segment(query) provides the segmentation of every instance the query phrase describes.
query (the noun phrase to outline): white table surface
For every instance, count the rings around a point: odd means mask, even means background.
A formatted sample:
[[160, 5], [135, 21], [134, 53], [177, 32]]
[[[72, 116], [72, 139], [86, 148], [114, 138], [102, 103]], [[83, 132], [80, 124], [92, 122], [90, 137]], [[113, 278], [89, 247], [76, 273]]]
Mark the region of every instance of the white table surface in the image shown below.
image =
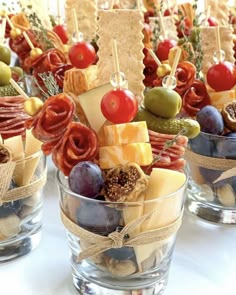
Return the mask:
[[[230, 226], [217, 226], [201, 221], [187, 213], [185, 213], [182, 227], [179, 232], [172, 262], [169, 278], [169, 282], [164, 295], [217, 295], [219, 294], [236, 295], [236, 227]], [[75, 295], [76, 293], [72, 284], [69, 260], [69, 251], [66, 242], [66, 235], [59, 216], [58, 196], [58, 192], [55, 175], [55, 170], [53, 166], [49, 164], [48, 175], [48, 181], [44, 189], [44, 210], [42, 239], [38, 247], [28, 255], [11, 262], [0, 264], [0, 295]]]

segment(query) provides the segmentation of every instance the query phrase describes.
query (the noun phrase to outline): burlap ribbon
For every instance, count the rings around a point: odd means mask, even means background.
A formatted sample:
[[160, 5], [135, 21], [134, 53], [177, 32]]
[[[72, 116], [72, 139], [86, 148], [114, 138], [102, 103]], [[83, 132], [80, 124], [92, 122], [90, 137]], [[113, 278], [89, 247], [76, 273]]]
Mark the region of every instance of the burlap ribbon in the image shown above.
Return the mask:
[[0, 164], [0, 205], [1, 207], [2, 203], [7, 202], [18, 200], [26, 198], [30, 196], [36, 192], [45, 185], [47, 177], [47, 173], [46, 169], [39, 179], [38, 178], [27, 185], [15, 188], [11, 190], [8, 190], [9, 188], [12, 177], [16, 164], [15, 162], [11, 161], [9, 162], [4, 164]]
[[111, 233], [107, 236], [101, 236], [86, 230], [76, 224], [68, 218], [61, 208], [61, 218], [64, 225], [71, 233], [88, 243], [92, 245], [91, 246], [81, 251], [77, 259], [78, 263], [85, 259], [95, 256], [103, 252], [112, 248], [132, 247], [154, 243], [160, 241], [167, 239], [177, 232], [181, 225], [183, 212], [181, 214], [177, 220], [170, 224], [166, 226], [157, 229], [139, 233], [134, 237], [130, 238], [129, 235], [139, 226], [153, 215], [156, 212], [154, 211], [140, 217], [129, 223], [119, 232], [115, 231]]
[[185, 158], [188, 162], [193, 164], [196, 166], [202, 167], [208, 169], [223, 171], [222, 174], [213, 182], [215, 183], [221, 180], [227, 179], [231, 177], [236, 176], [236, 160], [227, 159], [204, 156], [196, 153], [188, 149], [187, 149], [185, 153]]

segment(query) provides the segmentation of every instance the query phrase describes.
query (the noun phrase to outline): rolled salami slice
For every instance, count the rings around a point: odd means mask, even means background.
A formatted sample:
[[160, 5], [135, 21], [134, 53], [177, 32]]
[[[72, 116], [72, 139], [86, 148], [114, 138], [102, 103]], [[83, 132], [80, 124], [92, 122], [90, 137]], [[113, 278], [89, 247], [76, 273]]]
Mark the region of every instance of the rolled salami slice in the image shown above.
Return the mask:
[[71, 121], [73, 116], [74, 110], [74, 102], [66, 94], [62, 93], [55, 96], [52, 96], [47, 99], [42, 108], [34, 117], [26, 121], [26, 125], [27, 129], [33, 128], [32, 132], [35, 137], [39, 140], [49, 145], [50, 146], [50, 150], [47, 149], [47, 154], [49, 154], [56, 143], [60, 140], [64, 133], [68, 125]]
[[183, 97], [183, 107], [187, 114], [193, 117], [194, 117], [199, 110], [203, 107], [210, 104], [210, 98], [207, 92], [206, 86], [203, 82], [199, 80], [195, 80], [191, 86], [185, 93]]
[[67, 176], [68, 176], [72, 168], [78, 163], [82, 161], [93, 161], [97, 155], [98, 147], [98, 143], [96, 133], [91, 129], [79, 122], [71, 122], [68, 127], [60, 143], [58, 149], [54, 148], [52, 154], [52, 158], [55, 165]]

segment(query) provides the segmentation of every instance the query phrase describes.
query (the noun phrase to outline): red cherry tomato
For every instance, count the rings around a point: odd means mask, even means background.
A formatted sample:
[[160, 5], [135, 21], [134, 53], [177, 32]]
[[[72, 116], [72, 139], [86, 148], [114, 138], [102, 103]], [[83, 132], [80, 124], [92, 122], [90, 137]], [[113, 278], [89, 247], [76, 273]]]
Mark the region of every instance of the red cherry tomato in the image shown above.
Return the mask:
[[158, 46], [156, 52], [157, 57], [161, 60], [159, 61], [167, 60], [168, 58], [169, 53], [170, 49], [176, 46], [177, 46], [177, 41], [173, 40], [166, 39], [162, 41], [158, 44]]
[[218, 26], [217, 20], [213, 17], [208, 17], [207, 21], [210, 27], [211, 26]]
[[96, 58], [96, 53], [94, 48], [90, 43], [83, 41], [77, 43], [71, 47], [68, 54], [69, 58], [70, 61], [73, 66], [77, 68], [82, 69], [86, 68], [95, 62]]
[[138, 108], [138, 104], [137, 100], [135, 96], [132, 92], [127, 89], [115, 89], [108, 92], [108, 93], [103, 96], [101, 103], [101, 110], [105, 118], [111, 122], [115, 124], [118, 124], [130, 122], [135, 116], [137, 112]]
[[68, 40], [69, 40], [67, 35], [65, 27], [62, 25], [57, 25], [53, 27], [53, 31], [58, 35], [61, 40], [63, 44], [67, 44]]
[[234, 70], [235, 72], [234, 66], [232, 63], [225, 61], [214, 65], [210, 67], [207, 73], [207, 82], [211, 88], [215, 90], [216, 92], [229, 90], [233, 88], [236, 82], [236, 79], [234, 75]]

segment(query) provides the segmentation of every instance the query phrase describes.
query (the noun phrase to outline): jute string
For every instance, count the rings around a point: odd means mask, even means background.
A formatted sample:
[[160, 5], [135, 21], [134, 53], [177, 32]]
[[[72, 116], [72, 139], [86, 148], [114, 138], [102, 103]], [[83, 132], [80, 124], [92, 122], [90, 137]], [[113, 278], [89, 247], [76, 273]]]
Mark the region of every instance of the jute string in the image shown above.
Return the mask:
[[66, 216], [66, 215], [61, 208], [61, 218], [64, 225], [71, 233], [88, 243], [92, 245], [81, 251], [77, 259], [78, 263], [85, 259], [95, 256], [103, 252], [112, 248], [132, 247], [154, 243], [160, 241], [167, 239], [177, 232], [181, 225], [183, 212], [181, 214], [174, 222], [166, 226], [157, 229], [139, 233], [134, 237], [130, 238], [129, 235], [140, 225], [151, 217], [155, 212], [155, 210], [147, 214], [142, 216], [127, 224], [120, 232], [116, 231], [112, 232], [107, 236], [101, 236], [86, 230], [76, 224]]
[[187, 149], [185, 153], [185, 157], [188, 162], [193, 164], [196, 166], [202, 167], [208, 169], [223, 171], [223, 173], [213, 182], [217, 182], [231, 177], [236, 176], [236, 160], [218, 158], [205, 156], [195, 153], [191, 150]]
[[8, 190], [13, 174], [16, 164], [15, 162], [11, 161], [9, 162], [4, 164], [0, 164], [0, 205], [5, 202], [8, 202], [22, 199], [26, 198], [30, 196], [36, 192], [45, 185], [47, 177], [47, 172], [45, 168], [45, 171], [40, 178], [38, 178], [27, 185], [22, 186], [15, 188], [11, 190]]

